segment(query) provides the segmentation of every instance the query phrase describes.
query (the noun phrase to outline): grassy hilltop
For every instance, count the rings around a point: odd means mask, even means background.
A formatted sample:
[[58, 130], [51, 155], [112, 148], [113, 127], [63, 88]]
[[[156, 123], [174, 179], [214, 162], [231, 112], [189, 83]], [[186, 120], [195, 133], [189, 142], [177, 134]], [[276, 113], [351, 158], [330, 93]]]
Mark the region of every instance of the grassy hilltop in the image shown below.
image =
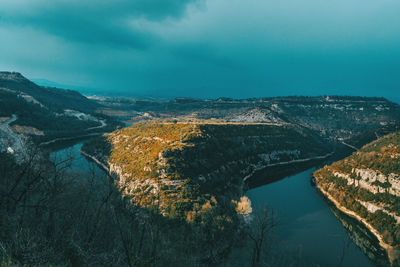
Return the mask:
[[176, 123], [149, 122], [137, 124], [115, 131], [102, 139], [91, 142], [83, 148], [88, 154], [94, 155], [108, 165], [112, 173], [116, 174], [125, 192], [141, 205], [148, 206], [155, 203], [160, 206], [163, 213], [172, 216], [184, 217], [189, 220], [194, 220], [197, 214], [202, 211], [202, 207], [211, 203], [226, 203], [238, 200], [243, 192], [244, 178], [258, 170], [272, 164], [289, 162], [293, 160], [313, 158], [327, 154], [329, 149], [326, 145], [322, 145], [318, 136], [306, 129], [288, 124], [236, 123]]

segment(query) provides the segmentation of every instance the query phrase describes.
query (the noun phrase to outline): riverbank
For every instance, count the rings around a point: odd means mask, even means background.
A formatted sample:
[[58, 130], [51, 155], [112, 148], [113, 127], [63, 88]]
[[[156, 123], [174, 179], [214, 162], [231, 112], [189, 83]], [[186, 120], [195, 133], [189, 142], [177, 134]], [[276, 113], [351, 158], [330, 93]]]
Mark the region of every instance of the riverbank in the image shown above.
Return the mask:
[[83, 155], [88, 158], [92, 160], [102, 169], [108, 174], [110, 174], [110, 171], [108, 167], [99, 160], [93, 156], [83, 151], [82, 150], [82, 149], [77, 150]]
[[299, 159], [288, 161], [275, 163], [259, 166], [255, 168], [254, 169], [251, 173], [243, 178], [243, 182], [247, 182], [247, 180], [254, 176], [256, 172], [261, 171], [267, 168], [272, 167], [280, 166], [289, 165], [297, 163], [302, 163], [310, 161], [317, 160], [325, 159], [332, 155], [333, 155], [334, 152], [331, 152], [324, 155], [308, 158], [303, 159]]
[[[262, 210], [266, 207], [272, 210], [278, 218], [279, 222], [269, 235], [268, 240], [270, 247], [268, 253], [268, 261], [271, 266], [355, 266], [371, 267], [376, 266], [364, 251], [360, 249], [357, 242], [350, 240], [349, 233], [342, 224], [332, 212], [330, 207], [321, 195], [315, 191], [315, 187], [310, 186], [310, 176], [315, 170], [314, 166], [303, 171], [288, 175], [276, 181], [250, 189], [246, 192], [246, 196], [251, 200], [253, 211]], [[270, 180], [273, 175], [265, 173], [264, 180]], [[360, 224], [364, 232], [367, 231], [364, 226]], [[373, 248], [367, 252], [376, 253]], [[248, 266], [244, 263], [236, 266]], [[296, 169], [292, 165], [289, 169]], [[379, 247], [377, 240], [375, 246]]]
[[[282, 210], [290, 210], [292, 214], [284, 216], [293, 216], [294, 213], [298, 224], [303, 225], [311, 220], [313, 223], [312, 228], [319, 228], [314, 230], [310, 230], [313, 236], [313, 242], [307, 241], [310, 237], [308, 232], [301, 230], [303, 228], [295, 224], [286, 231], [292, 231], [295, 229], [296, 233], [299, 233], [301, 237], [295, 241], [286, 241], [290, 239], [285, 236], [283, 242], [292, 242], [294, 252], [298, 243], [305, 246], [310, 250], [305, 254], [311, 259], [315, 259], [315, 263], [322, 262], [326, 263], [324, 259], [331, 259], [328, 253], [323, 254], [321, 250], [320, 254], [324, 257], [313, 256], [312, 248], [316, 242], [319, 242], [318, 237], [323, 232], [324, 234], [333, 233], [324, 239], [325, 240], [338, 233], [344, 234], [341, 229], [342, 226], [335, 216], [332, 217], [329, 210], [323, 210], [326, 208], [323, 199], [318, 196], [321, 200], [320, 206], [317, 208], [311, 205], [315, 205], [315, 198], [312, 196], [309, 197], [310, 201], [303, 206], [309, 207], [304, 209], [307, 213], [298, 212], [301, 210], [298, 205], [302, 200], [295, 197], [300, 193], [297, 192], [301, 191], [307, 193], [307, 195], [313, 195], [317, 196], [314, 189], [309, 184], [309, 178], [312, 172], [311, 170], [307, 172], [307, 178], [300, 184], [301, 189], [293, 186], [293, 182], [288, 186], [280, 188], [280, 196], [284, 196], [293, 195], [293, 203], [290, 208], [286, 208]], [[326, 155], [276, 163], [272, 164], [266, 167], [298, 170], [297, 165], [301, 165], [308, 162], [314, 165], [314, 160], [324, 160], [333, 154], [328, 152]], [[80, 150], [78, 151], [89, 160], [91, 160], [97, 164], [101, 169], [109, 173], [109, 169], [106, 163], [100, 161], [97, 157], [90, 153]], [[336, 248], [342, 246], [342, 240], [330, 240], [325, 242], [330, 243], [328, 251], [332, 251], [333, 246]], [[273, 170], [268, 169], [268, 173], [263, 173], [263, 180], [271, 180], [271, 178], [276, 177], [276, 172], [272, 173]], [[268, 201], [268, 205], [276, 206], [283, 205], [280, 204]], [[250, 188], [243, 188], [242, 194]], [[324, 220], [328, 221], [331, 228], [329, 228]], [[335, 255], [340, 255], [341, 250], [339, 250]], [[315, 208], [309, 211], [310, 205]], [[318, 217], [324, 214], [324, 219]], [[358, 255], [358, 252], [351, 252], [355, 255]], [[292, 174], [290, 175], [285, 175], [285, 177], [296, 175]], [[279, 183], [285, 185], [285, 181]], [[363, 259], [361, 255], [356, 257]], [[319, 215], [314, 216], [314, 212]], [[252, 179], [247, 178], [248, 181]], [[290, 179], [283, 179], [289, 181]], [[283, 236], [287, 233], [285, 232], [282, 236]], [[290, 219], [288, 222], [292, 222]], [[383, 256], [386, 260], [386, 256]], [[272, 184], [270, 186], [274, 187]]]
[[52, 144], [53, 144], [60, 141], [70, 141], [82, 139], [97, 136], [104, 134], [100, 132], [98, 133], [94, 133], [83, 135], [70, 137], [58, 138], [45, 142], [40, 143], [39, 146], [46, 146]]
[[343, 206], [334, 198], [317, 183], [317, 187], [320, 192], [332, 203], [336, 206], [337, 209], [360, 222], [378, 239], [379, 243], [379, 245], [387, 251], [388, 256], [389, 260], [392, 263], [396, 258], [397, 260], [400, 256], [400, 252], [399, 248], [394, 247], [390, 245], [385, 242], [382, 235], [369, 223], [355, 212], [350, 210]]

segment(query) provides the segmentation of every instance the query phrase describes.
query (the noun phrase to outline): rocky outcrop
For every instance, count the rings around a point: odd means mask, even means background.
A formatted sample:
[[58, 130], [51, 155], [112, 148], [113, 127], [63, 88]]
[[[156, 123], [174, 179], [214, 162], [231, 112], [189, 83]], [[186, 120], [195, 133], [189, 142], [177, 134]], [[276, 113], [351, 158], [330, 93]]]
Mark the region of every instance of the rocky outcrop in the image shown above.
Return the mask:
[[367, 145], [347, 158], [317, 171], [314, 174], [319, 189], [329, 200], [333, 202], [338, 209], [362, 222], [379, 240], [381, 246], [387, 249], [389, 257], [392, 262], [400, 257], [400, 167], [398, 155], [400, 151], [400, 132], [385, 136]]
[[254, 108], [248, 110], [229, 119], [228, 120], [232, 122], [243, 122], [254, 123], [258, 122], [267, 123], [284, 123], [285, 121], [281, 118], [280, 117], [278, 113], [273, 111], [272, 109], [264, 108]]
[[[363, 188], [369, 191], [374, 194], [381, 193], [386, 193], [390, 194], [394, 196], [400, 197], [400, 175], [393, 173], [391, 173], [387, 176], [378, 171], [370, 169], [363, 169], [353, 168], [350, 175], [342, 173], [336, 171], [332, 173], [337, 177], [347, 180], [347, 185], [352, 185]], [[352, 174], [355, 177], [351, 177]]]

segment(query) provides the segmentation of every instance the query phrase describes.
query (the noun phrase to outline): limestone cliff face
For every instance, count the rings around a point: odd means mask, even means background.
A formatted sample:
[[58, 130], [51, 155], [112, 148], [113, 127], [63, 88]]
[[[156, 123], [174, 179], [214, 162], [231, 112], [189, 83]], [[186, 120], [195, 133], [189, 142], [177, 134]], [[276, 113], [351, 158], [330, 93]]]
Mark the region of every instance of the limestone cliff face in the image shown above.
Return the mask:
[[[333, 174], [337, 177], [342, 178], [346, 180], [348, 185], [353, 185], [356, 187], [364, 188], [374, 194], [381, 193], [386, 193], [400, 198], [400, 174], [392, 173], [385, 175], [378, 170], [353, 168], [350, 174], [343, 173], [336, 171]], [[350, 177], [353, 176], [354, 178]]]
[[198, 212], [204, 204], [213, 199], [220, 203], [226, 201], [238, 201], [242, 193], [244, 180], [249, 178], [256, 171], [271, 165], [284, 164], [324, 157], [329, 153], [330, 148], [320, 141], [319, 137], [311, 132], [302, 128], [288, 124], [196, 123], [159, 123], [152, 122], [137, 124], [114, 132], [107, 137], [107, 141], [110, 146], [108, 154], [103, 151], [103, 160], [107, 162], [111, 173], [115, 175], [126, 194], [142, 205], [147, 206], [157, 204], [164, 214], [177, 213], [184, 216]]
[[374, 231], [384, 246], [392, 248], [397, 251], [400, 246], [400, 160], [399, 156], [400, 148], [400, 131], [386, 136], [367, 145], [347, 158], [317, 171], [314, 173], [318, 186], [324, 194], [338, 203], [343, 208], [353, 213], [369, 227]]

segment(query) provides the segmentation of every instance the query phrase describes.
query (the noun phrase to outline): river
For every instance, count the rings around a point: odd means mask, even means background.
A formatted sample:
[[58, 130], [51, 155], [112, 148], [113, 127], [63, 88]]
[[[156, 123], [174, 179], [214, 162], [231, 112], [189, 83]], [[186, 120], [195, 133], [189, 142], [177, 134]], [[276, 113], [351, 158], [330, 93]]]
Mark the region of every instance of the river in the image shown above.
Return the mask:
[[[251, 200], [253, 209], [261, 210], [265, 205], [273, 209], [279, 220], [278, 225], [274, 228], [268, 241], [274, 247], [273, 251], [279, 258], [279, 252], [285, 257], [285, 261], [279, 261], [278, 266], [290, 266], [291, 264], [305, 266], [339, 266], [339, 262], [343, 266], [375, 266], [360, 249], [350, 239], [350, 235], [332, 212], [330, 206], [309, 182], [313, 169], [308, 170], [272, 183], [249, 190], [246, 194]], [[52, 153], [51, 156], [61, 160], [72, 155], [74, 159], [71, 166], [73, 171], [86, 173], [93, 169], [96, 174], [105, 176], [104, 171], [81, 154], [78, 150], [82, 147], [82, 142]]]
[[105, 172], [101, 169], [94, 162], [89, 160], [81, 154], [79, 150], [80, 150], [83, 144], [83, 140], [82, 142], [77, 143], [65, 148], [60, 149], [55, 151], [50, 154], [51, 159], [56, 162], [60, 162], [67, 159], [72, 158], [70, 170], [75, 173], [82, 173], [84, 174], [93, 173], [97, 176], [106, 177]]
[[375, 266], [356, 245], [352, 242], [346, 230], [338, 219], [334, 215], [331, 210], [329, 205], [310, 183], [310, 178], [314, 169], [310, 169], [305, 171], [270, 184], [249, 190], [246, 194], [250, 199], [252, 203], [253, 209], [261, 210], [265, 205], [269, 208], [272, 208], [279, 221], [269, 238], [273, 240], [275, 249], [279, 251], [284, 251], [297, 258], [296, 261], [307, 266], [338, 266], [341, 261], [343, 266]]

